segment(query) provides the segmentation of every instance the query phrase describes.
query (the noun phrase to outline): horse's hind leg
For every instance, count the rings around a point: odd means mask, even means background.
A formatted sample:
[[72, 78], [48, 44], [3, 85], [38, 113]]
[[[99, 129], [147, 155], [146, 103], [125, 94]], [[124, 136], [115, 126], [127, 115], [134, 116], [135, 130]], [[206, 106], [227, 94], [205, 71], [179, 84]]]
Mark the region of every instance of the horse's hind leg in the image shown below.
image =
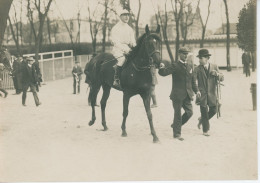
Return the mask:
[[92, 110], [92, 118], [89, 123], [89, 126], [93, 125], [95, 122], [96, 118], [95, 111], [95, 107], [97, 95], [100, 88], [100, 84], [99, 86], [92, 86], [90, 89], [91, 104]]
[[145, 108], [149, 122], [151, 133], [153, 137], [153, 142], [158, 142], [159, 140], [154, 129], [152, 115], [150, 105], [151, 96], [147, 93], [146, 94], [142, 94], [141, 97], [142, 97]]
[[103, 86], [102, 84], [103, 92], [102, 98], [100, 103], [101, 105], [102, 120], [102, 124], [104, 128], [104, 131], [108, 130], [106, 123], [105, 113], [106, 105], [108, 98], [110, 94], [111, 87], [108, 85], [104, 84]]
[[126, 125], [126, 119], [128, 115], [128, 110], [129, 102], [131, 95], [127, 93], [124, 92], [123, 99], [123, 120], [121, 128], [122, 130], [122, 135], [120, 136], [125, 137], [127, 136], [126, 129], [125, 123]]

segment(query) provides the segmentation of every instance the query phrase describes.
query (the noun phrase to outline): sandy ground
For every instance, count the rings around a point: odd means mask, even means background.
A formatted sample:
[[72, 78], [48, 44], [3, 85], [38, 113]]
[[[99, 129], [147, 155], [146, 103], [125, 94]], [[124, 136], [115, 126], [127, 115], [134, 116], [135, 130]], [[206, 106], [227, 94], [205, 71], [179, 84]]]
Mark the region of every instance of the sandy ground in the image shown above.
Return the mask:
[[[91, 109], [87, 104], [87, 85], [82, 82], [82, 93], [78, 95], [72, 95], [72, 78], [50, 82], [40, 88], [39, 97], [42, 103], [41, 107], [36, 107], [30, 92], [27, 97], [27, 107], [21, 106], [21, 95], [11, 95], [15, 92], [10, 90], [8, 98], [0, 98], [0, 182], [35, 181], [117, 181], [188, 180], [254, 180], [258, 178], [257, 157], [257, 122], [256, 118], [257, 112], [252, 110], [252, 99], [250, 91], [250, 84], [256, 81], [256, 72], [249, 79], [242, 75], [242, 70], [234, 70], [230, 72], [223, 71], [225, 78], [225, 85], [222, 89], [222, 117], [218, 119], [215, 117], [210, 121], [211, 125], [210, 137], [203, 136], [202, 131], [197, 129], [197, 119], [200, 115], [198, 106], [194, 105], [194, 114], [190, 120], [182, 129], [182, 135], [186, 139], [182, 142], [172, 138], [172, 130], [170, 126], [173, 119], [173, 110], [168, 96], [171, 89], [171, 77], [158, 77], [159, 81], [156, 90], [159, 107], [152, 109], [155, 129], [160, 140], [158, 144], [153, 143], [146, 114], [140, 97], [136, 96], [131, 99], [127, 121], [127, 129], [128, 137], [121, 137], [122, 105], [122, 93], [113, 89], [107, 105], [107, 123], [109, 130], [106, 132], [102, 132], [100, 108], [97, 107], [97, 119], [95, 124], [89, 128], [88, 123], [91, 117]], [[101, 99], [101, 92], [97, 98]]]

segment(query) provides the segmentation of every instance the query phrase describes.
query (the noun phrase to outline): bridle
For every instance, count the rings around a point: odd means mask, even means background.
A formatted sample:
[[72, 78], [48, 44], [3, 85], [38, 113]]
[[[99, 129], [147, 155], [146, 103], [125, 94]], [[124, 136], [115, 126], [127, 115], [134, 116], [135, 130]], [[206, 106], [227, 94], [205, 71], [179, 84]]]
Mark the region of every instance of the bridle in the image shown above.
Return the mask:
[[[157, 50], [156, 49], [151, 52], [148, 49], [148, 45], [147, 47], [148, 43], [149, 37], [153, 37], [153, 35], [159, 38], [157, 35], [152, 33], [153, 34], [146, 35], [145, 40], [145, 49], [147, 56], [148, 54], [149, 64], [146, 66], [137, 66], [133, 61], [132, 63], [133, 67], [138, 71], [143, 71], [153, 68], [151, 67], [155, 67], [154, 64], [153, 56], [155, 53], [159, 53], [157, 54], [161, 55], [160, 48]], [[160, 39], [158, 41], [162, 42], [160, 40]], [[155, 37], [154, 39], [156, 39]]]

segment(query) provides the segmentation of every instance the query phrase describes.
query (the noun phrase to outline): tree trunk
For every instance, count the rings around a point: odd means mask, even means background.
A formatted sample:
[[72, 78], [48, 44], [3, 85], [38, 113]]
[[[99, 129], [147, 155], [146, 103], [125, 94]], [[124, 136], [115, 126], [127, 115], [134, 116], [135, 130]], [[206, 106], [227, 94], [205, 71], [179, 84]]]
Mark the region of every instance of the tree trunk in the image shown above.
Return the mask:
[[19, 36], [17, 31], [17, 37], [16, 37], [13, 27], [10, 17], [8, 17], [9, 25], [11, 30], [12, 36], [16, 46], [17, 51], [19, 55], [21, 54], [20, 49], [19, 40]]
[[179, 39], [180, 39], [179, 25], [179, 21], [176, 21], [176, 34], [175, 49], [175, 61], [179, 60], [178, 59], [178, 53], [180, 41]]
[[227, 67], [227, 71], [231, 71], [230, 58], [230, 30], [229, 15], [227, 1], [228, 0], [223, 0], [225, 5], [226, 17], [226, 33], [227, 37], [226, 44], [226, 51]]
[[6, 29], [7, 21], [8, 16], [11, 5], [13, 0], [1, 0], [0, 3], [0, 47], [1, 47], [3, 42], [5, 30]]
[[102, 52], [105, 52], [106, 46], [106, 34], [107, 30], [106, 32], [107, 28], [107, 22], [108, 8], [108, 0], [106, 0], [105, 2], [105, 6], [104, 21], [103, 30], [102, 34], [103, 32], [102, 45]]
[[204, 42], [205, 37], [206, 27], [203, 27], [202, 30], [202, 37], [200, 43], [200, 48], [203, 48]]

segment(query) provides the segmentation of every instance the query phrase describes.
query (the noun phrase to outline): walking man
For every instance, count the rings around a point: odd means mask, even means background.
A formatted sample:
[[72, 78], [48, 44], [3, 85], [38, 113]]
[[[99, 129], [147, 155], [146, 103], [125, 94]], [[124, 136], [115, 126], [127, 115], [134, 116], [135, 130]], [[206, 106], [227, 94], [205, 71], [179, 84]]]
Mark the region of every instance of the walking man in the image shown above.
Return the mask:
[[76, 61], [72, 71], [73, 77], [73, 94], [76, 94], [76, 84], [78, 89], [78, 95], [80, 92], [80, 83], [82, 76], [81, 76], [83, 72], [82, 73], [82, 69], [80, 65], [79, 66], [79, 61]]
[[[195, 81], [195, 77], [194, 79], [193, 74], [192, 66], [188, 64], [187, 63], [186, 61], [189, 50], [185, 47], [183, 47], [179, 49], [179, 60], [175, 62], [169, 67], [165, 67], [165, 64], [161, 63], [159, 71], [160, 76], [166, 76], [170, 74], [172, 74], [172, 89], [170, 97], [174, 110], [174, 118], [173, 123], [171, 126], [173, 129], [173, 137], [179, 140], [184, 140], [181, 136], [181, 131], [182, 125], [184, 125], [190, 118], [193, 114], [193, 110], [192, 106], [191, 101], [193, 97], [193, 92], [197, 93], [197, 89]], [[185, 111], [183, 115], [182, 116], [181, 111], [182, 107]]]
[[111, 40], [113, 44], [113, 50], [112, 48], [113, 55], [117, 58], [118, 62], [114, 67], [115, 69], [114, 82], [113, 86], [120, 87], [119, 77], [121, 73], [122, 67], [125, 61], [125, 54], [128, 54], [131, 49], [131, 47], [135, 47], [136, 43], [134, 32], [132, 28], [128, 25], [129, 17], [129, 12], [125, 9], [124, 9], [119, 12], [120, 20], [112, 29], [111, 32]]
[[31, 92], [32, 91], [34, 99], [36, 106], [37, 106], [41, 105], [41, 101], [40, 103], [36, 90], [36, 86], [38, 78], [37, 77], [37, 73], [36, 69], [33, 64], [34, 63], [34, 59], [32, 57], [28, 57], [28, 59], [27, 57], [25, 62], [25, 60], [23, 61], [21, 71], [22, 69], [22, 78], [23, 88], [22, 101], [22, 105], [25, 106], [26, 106], [26, 97], [28, 88], [30, 87]]
[[197, 91], [197, 97], [199, 101], [201, 116], [199, 120], [198, 128], [202, 123], [203, 131], [203, 135], [205, 136], [209, 136], [208, 132], [210, 128], [209, 119], [210, 119], [216, 114], [217, 108], [217, 92], [216, 92], [218, 81], [222, 81], [224, 80], [224, 76], [220, 73], [217, 65], [210, 63], [209, 62], [210, 57], [211, 55], [207, 49], [200, 49], [199, 52], [197, 56], [199, 59], [200, 65], [195, 68], [194, 71], [194, 75], [199, 91], [198, 93]]
[[19, 54], [17, 58], [17, 59], [14, 60], [13, 65], [13, 69], [12, 73], [13, 81], [16, 92], [15, 94], [20, 94], [22, 91], [22, 74], [21, 70], [22, 60], [23, 60], [21, 56]]

